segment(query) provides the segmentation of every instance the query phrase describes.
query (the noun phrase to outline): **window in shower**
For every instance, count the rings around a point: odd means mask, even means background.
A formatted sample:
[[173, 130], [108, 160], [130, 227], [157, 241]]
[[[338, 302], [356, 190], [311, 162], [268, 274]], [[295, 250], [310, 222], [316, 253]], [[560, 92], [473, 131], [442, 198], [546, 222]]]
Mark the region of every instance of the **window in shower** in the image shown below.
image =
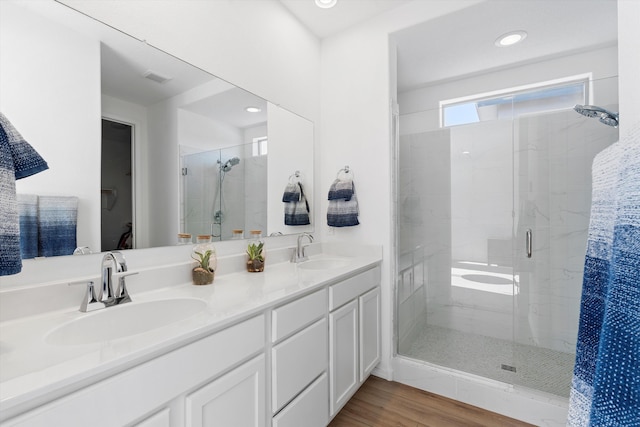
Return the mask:
[[267, 136], [253, 138], [252, 143], [252, 156], [255, 157], [267, 155], [268, 151], [268, 140]]
[[577, 104], [585, 104], [589, 96], [589, 83], [590, 75], [580, 75], [565, 79], [538, 83], [534, 85], [521, 86], [498, 91], [444, 101], [440, 101], [441, 119], [441, 127], [446, 127], [503, 119], [513, 119], [522, 115], [571, 108]]

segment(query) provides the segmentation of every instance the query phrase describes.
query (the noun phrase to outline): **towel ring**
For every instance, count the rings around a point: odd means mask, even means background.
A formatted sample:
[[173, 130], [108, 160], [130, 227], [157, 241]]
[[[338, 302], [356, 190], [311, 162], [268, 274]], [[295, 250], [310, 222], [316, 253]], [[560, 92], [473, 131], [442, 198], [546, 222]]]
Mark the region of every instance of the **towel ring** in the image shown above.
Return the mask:
[[350, 169], [348, 165], [345, 166], [345, 167], [339, 170], [336, 177], [340, 179], [340, 175], [343, 174], [347, 177], [351, 179], [353, 179], [353, 173]]
[[300, 183], [301, 179], [300, 180], [301, 175], [300, 171], [295, 171], [295, 173], [289, 176], [289, 183]]

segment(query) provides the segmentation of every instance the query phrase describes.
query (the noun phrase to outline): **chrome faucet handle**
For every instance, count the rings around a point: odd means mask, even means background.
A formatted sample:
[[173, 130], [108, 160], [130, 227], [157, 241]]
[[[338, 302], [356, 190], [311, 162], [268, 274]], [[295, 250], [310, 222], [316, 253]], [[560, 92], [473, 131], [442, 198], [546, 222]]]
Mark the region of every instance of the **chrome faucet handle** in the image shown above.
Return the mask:
[[96, 299], [96, 297], [94, 286], [94, 281], [90, 281], [86, 283], [86, 288], [85, 295], [82, 301], [79, 311], [84, 312], [92, 311], [93, 309], [105, 307], [100, 303], [101, 307], [97, 307], [95, 304], [100, 302]]
[[132, 301], [130, 297], [126, 288], [125, 278], [129, 276], [136, 275], [139, 273], [137, 272], [124, 272], [120, 273], [114, 273], [112, 276], [113, 279], [118, 278], [118, 284], [116, 288], [114, 296], [117, 300], [117, 304], [120, 304]]
[[131, 299], [126, 288], [125, 277], [137, 274], [139, 272], [127, 272], [127, 266], [125, 256], [119, 251], [111, 251], [116, 267], [116, 271], [111, 273], [111, 281], [117, 279], [117, 284], [115, 287], [113, 296], [114, 300], [114, 304], [123, 304], [121, 303], [131, 302]]

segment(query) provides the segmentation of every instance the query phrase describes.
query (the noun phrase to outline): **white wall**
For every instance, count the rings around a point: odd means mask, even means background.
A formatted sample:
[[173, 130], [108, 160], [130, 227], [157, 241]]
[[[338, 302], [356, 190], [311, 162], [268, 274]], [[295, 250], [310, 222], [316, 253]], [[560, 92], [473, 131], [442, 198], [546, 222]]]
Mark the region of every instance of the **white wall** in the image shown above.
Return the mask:
[[[320, 199], [320, 221], [316, 227], [323, 240], [355, 240], [368, 243], [383, 245], [382, 289], [383, 361], [379, 366], [377, 373], [390, 378], [390, 361], [393, 351], [392, 335], [393, 315], [393, 280], [391, 276], [392, 232], [390, 116], [390, 100], [395, 97], [395, 87], [390, 90], [390, 81], [394, 73], [395, 61], [390, 61], [389, 33], [411, 26], [477, 3], [479, 1], [414, 1], [323, 41], [322, 45], [321, 116], [321, 140], [316, 152], [320, 162], [320, 177], [315, 187]], [[338, 170], [349, 164], [354, 174], [360, 210], [360, 225], [356, 227], [336, 229], [329, 229], [326, 224], [327, 192]]]
[[640, 50], [640, 3], [636, 0], [618, 0], [618, 32], [619, 44], [618, 53], [619, 69], [620, 127], [620, 140], [625, 140], [634, 134], [637, 142], [640, 137], [640, 58]]
[[[100, 174], [95, 172], [100, 170], [100, 44], [42, 17], [27, 9], [8, 1], [1, 1], [0, 9], [0, 109], [22, 135], [42, 156], [49, 165], [48, 170], [16, 182], [17, 192], [45, 195], [73, 195], [79, 197], [77, 243], [81, 246], [100, 247], [100, 235], [94, 231], [100, 229]], [[73, 194], [67, 192], [67, 188], [74, 188]]]
[[299, 171], [301, 175], [300, 180], [304, 192], [309, 201], [311, 210], [318, 214], [318, 211], [313, 202], [313, 144], [306, 143], [313, 137], [314, 127], [312, 123], [269, 102], [268, 107], [268, 134], [269, 138], [267, 164], [267, 206], [268, 210], [267, 221], [267, 235], [276, 232], [280, 232], [284, 234], [307, 232], [313, 230], [314, 219], [310, 218], [311, 225], [299, 226], [284, 226], [284, 204], [281, 199], [290, 176]]

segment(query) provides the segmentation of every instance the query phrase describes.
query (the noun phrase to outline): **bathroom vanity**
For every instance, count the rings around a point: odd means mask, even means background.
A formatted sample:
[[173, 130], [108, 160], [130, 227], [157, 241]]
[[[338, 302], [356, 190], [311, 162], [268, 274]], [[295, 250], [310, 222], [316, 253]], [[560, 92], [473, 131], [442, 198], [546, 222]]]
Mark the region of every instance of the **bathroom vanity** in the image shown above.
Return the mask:
[[[0, 421], [7, 426], [65, 425], [94, 426], [132, 425], [147, 426], [325, 426], [366, 379], [380, 359], [380, 274], [381, 252], [380, 247], [348, 247], [349, 251], [317, 244], [310, 247], [315, 254], [303, 263], [280, 262], [269, 264], [264, 273], [250, 274], [239, 269], [216, 277], [213, 286], [194, 286], [187, 282], [136, 294], [136, 284], [144, 283], [144, 271], [130, 279], [132, 303], [88, 313], [67, 309], [1, 322], [0, 329], [2, 380], [0, 384]], [[219, 261], [242, 266], [234, 256]], [[277, 260], [279, 255], [272, 250], [270, 260]]]

